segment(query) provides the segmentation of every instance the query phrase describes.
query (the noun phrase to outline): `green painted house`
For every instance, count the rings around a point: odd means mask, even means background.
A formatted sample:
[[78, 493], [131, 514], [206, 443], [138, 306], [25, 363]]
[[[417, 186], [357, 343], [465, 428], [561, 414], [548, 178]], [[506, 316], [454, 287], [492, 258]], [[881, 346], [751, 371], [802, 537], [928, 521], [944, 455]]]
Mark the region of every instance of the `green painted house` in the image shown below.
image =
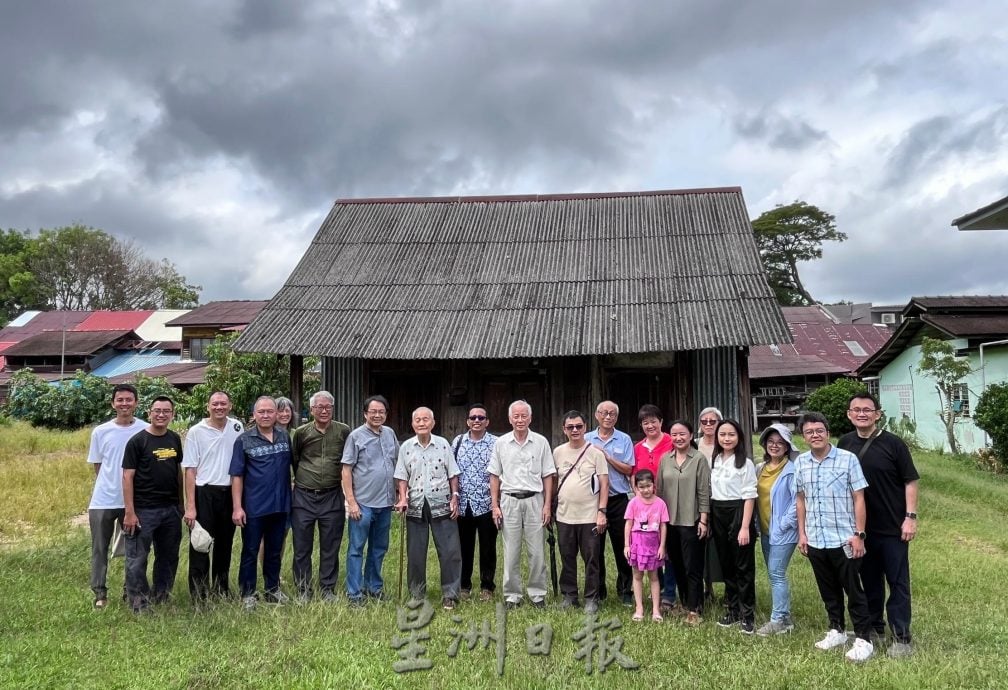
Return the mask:
[[886, 343], [858, 368], [857, 374], [879, 398], [882, 408], [888, 417], [907, 417], [917, 424], [917, 440], [926, 448], [948, 450], [945, 428], [939, 416], [941, 402], [933, 380], [918, 371], [922, 341], [925, 336], [950, 341], [960, 356], [969, 358], [972, 372], [960, 385], [953, 402], [963, 413], [956, 423], [956, 439], [964, 452], [976, 451], [988, 445], [986, 435], [973, 423], [972, 412], [983, 390], [992, 383], [1008, 381], [1008, 296], [951, 296], [947, 297], [914, 297], [902, 311], [902, 321]]

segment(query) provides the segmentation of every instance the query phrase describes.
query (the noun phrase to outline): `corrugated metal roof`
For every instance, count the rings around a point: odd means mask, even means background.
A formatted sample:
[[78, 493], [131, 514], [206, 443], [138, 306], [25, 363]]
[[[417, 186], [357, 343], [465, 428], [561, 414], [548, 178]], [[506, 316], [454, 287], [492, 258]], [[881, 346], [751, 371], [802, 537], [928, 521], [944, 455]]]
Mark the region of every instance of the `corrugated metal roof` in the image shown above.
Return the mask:
[[388, 359], [477, 359], [676, 351], [790, 341], [790, 336], [764, 274], [739, 188], [597, 195], [338, 201], [283, 287], [239, 338], [236, 348], [248, 351]]
[[[144, 370], [144, 374], [153, 378], [164, 377], [174, 386], [189, 386], [202, 383], [204, 379], [207, 363], [176, 362], [171, 364], [166, 364]], [[109, 377], [109, 382], [113, 384], [134, 382], [137, 372], [132, 372]]]
[[[26, 338], [47, 331], [61, 331], [66, 328], [69, 332], [93, 313], [89, 311], [66, 311], [61, 310], [45, 312], [29, 312], [35, 315], [20, 326], [8, 325], [0, 330], [0, 340], [20, 342]], [[15, 319], [12, 323], [21, 323], [24, 315]]]
[[141, 324], [149, 318], [154, 310], [120, 311], [103, 311], [93, 311], [89, 316], [74, 327], [74, 331], [99, 331], [134, 330]]
[[180, 343], [182, 339], [182, 327], [169, 327], [166, 323], [188, 313], [189, 310], [155, 310], [143, 323], [134, 329], [138, 336], [146, 342], [153, 343]]
[[240, 300], [210, 302], [169, 321], [165, 325], [172, 327], [195, 326], [229, 326], [249, 324], [268, 302], [264, 301]]
[[123, 374], [144, 371], [167, 364], [178, 363], [179, 359], [178, 353], [166, 354], [161, 350], [154, 350], [143, 353], [124, 353], [116, 356], [94, 369], [91, 373], [95, 375], [107, 378]]
[[86, 332], [72, 331], [48, 331], [29, 337], [3, 351], [6, 358], [16, 357], [49, 356], [64, 354], [68, 356], [84, 356], [93, 354], [128, 337], [136, 337], [132, 330], [122, 330], [118, 331], [90, 331]]
[[[750, 378], [756, 379], [786, 376], [853, 372], [889, 340], [890, 332], [886, 327], [861, 324], [806, 323], [794, 321], [805, 316], [805, 312], [790, 312], [786, 308], [784, 312], [788, 319], [788, 326], [793, 336], [793, 344], [781, 344], [776, 347], [777, 351], [767, 346], [752, 347], [749, 359]], [[848, 343], [857, 344], [865, 354], [857, 354]]]

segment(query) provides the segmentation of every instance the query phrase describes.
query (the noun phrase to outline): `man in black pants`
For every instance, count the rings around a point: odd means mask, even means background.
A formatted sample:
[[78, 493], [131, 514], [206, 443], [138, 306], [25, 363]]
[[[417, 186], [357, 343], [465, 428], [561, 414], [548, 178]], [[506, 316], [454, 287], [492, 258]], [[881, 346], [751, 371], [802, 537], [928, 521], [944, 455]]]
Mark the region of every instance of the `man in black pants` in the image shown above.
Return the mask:
[[[894, 659], [909, 656], [913, 651], [910, 629], [911, 617], [911, 588], [909, 566], [909, 544], [917, 532], [917, 501], [919, 476], [907, 446], [897, 435], [876, 428], [882, 412], [875, 397], [867, 393], [853, 395], [848, 404], [847, 415], [856, 430], [838, 439], [838, 447], [852, 452], [859, 457], [862, 470], [869, 485], [865, 490], [866, 520], [866, 552], [861, 568], [861, 578], [867, 599], [873, 631], [879, 641], [885, 637], [885, 621], [883, 609], [887, 612], [893, 638], [887, 654]], [[885, 602], [885, 589], [888, 582], [889, 600]]]
[[868, 606], [859, 573], [865, 550], [865, 515], [864, 490], [867, 485], [856, 455], [830, 445], [828, 422], [822, 414], [810, 411], [804, 415], [800, 423], [802, 434], [810, 449], [798, 457], [795, 462], [797, 523], [799, 532], [798, 547], [801, 553], [809, 558], [828, 617], [830, 628], [822, 640], [814, 644], [818, 649], [827, 650], [846, 645], [844, 602], [845, 594], [856, 637], [845, 657], [852, 662], [864, 662], [874, 654]]
[[211, 593], [224, 597], [229, 595], [229, 576], [235, 526], [231, 519], [233, 510], [230, 482], [229, 467], [235, 441], [244, 430], [243, 422], [229, 416], [232, 406], [229, 395], [222, 391], [216, 391], [210, 395], [208, 403], [208, 416], [189, 429], [185, 439], [183, 467], [185, 472], [185, 510], [184, 520], [191, 530], [197, 521], [214, 539], [212, 553], [212, 574], [210, 555], [189, 547], [189, 589], [193, 603], [201, 603]]
[[599, 587], [598, 598], [603, 601], [607, 596], [605, 542], [607, 534], [612, 547], [617, 572], [616, 583], [616, 592], [623, 604], [633, 606], [632, 570], [624, 554], [624, 532], [622, 528], [630, 490], [630, 479], [635, 462], [633, 442], [627, 434], [615, 428], [619, 415], [619, 408], [614, 402], [606, 400], [598, 404], [595, 413], [597, 428], [585, 434], [585, 440], [602, 450], [609, 467], [609, 494], [606, 509], [607, 524], [612, 526], [600, 535], [599, 566]]
[[479, 541], [480, 601], [491, 601], [495, 587], [495, 575], [497, 564], [497, 527], [493, 519], [489, 484], [490, 478], [487, 468], [497, 437], [487, 431], [489, 423], [487, 411], [482, 404], [471, 404], [467, 414], [467, 433], [456, 436], [452, 443], [452, 448], [459, 471], [459, 514], [457, 520], [461, 553], [461, 597], [464, 601], [471, 596], [472, 582], [477, 536]]

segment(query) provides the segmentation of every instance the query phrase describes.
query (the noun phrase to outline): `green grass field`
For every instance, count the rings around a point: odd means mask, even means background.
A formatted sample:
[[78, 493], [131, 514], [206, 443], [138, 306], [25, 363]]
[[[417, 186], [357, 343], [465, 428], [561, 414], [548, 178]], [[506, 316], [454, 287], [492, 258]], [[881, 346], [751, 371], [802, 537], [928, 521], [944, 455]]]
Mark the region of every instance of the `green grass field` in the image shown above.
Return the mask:
[[[1008, 569], [1008, 485], [1003, 478], [982, 474], [960, 461], [928, 453], [914, 454], [922, 475], [920, 533], [911, 550], [914, 596], [915, 657], [895, 662], [882, 655], [858, 667], [844, 661], [841, 651], [823, 653], [811, 647], [825, 630], [825, 615], [807, 562], [797, 553], [790, 569], [797, 631], [781, 638], [763, 639], [717, 628], [710, 610], [702, 627], [693, 630], [672, 619], [660, 624], [630, 622], [631, 611], [610, 600], [602, 609], [603, 621], [615, 617], [622, 623], [623, 652], [640, 666], [626, 671], [614, 662], [605, 673], [587, 673], [572, 637], [584, 623], [583, 614], [524, 608], [507, 614], [505, 672], [498, 678], [494, 645], [447, 656], [454, 634], [495, 619], [492, 604], [464, 603], [456, 611], [460, 624], [438, 607], [436, 561], [430, 556], [430, 600], [436, 609], [426, 644], [431, 670], [401, 674], [394, 672], [397, 604], [386, 602], [355, 611], [344, 604], [273, 607], [265, 605], [248, 615], [233, 601], [196, 613], [190, 604], [185, 579], [187, 560], [183, 551], [172, 604], [137, 618], [115, 599], [106, 611], [93, 611], [88, 587], [89, 533], [78, 517], [87, 509], [93, 475], [84, 460], [89, 432], [45, 433], [16, 424], [0, 432], [0, 664], [0, 686], [7, 688], [517, 688], [654, 688], [1008, 688], [1004, 666], [1008, 656], [1008, 601], [1004, 595]], [[526, 628], [543, 622], [553, 627], [550, 655], [530, 656], [526, 649]], [[388, 590], [394, 593], [397, 580], [397, 525], [393, 524], [393, 542], [384, 572]], [[765, 619], [770, 597], [761, 562], [758, 577], [758, 623]], [[115, 560], [110, 570], [109, 592], [121, 591], [123, 563]], [[290, 582], [289, 547], [282, 576]]]

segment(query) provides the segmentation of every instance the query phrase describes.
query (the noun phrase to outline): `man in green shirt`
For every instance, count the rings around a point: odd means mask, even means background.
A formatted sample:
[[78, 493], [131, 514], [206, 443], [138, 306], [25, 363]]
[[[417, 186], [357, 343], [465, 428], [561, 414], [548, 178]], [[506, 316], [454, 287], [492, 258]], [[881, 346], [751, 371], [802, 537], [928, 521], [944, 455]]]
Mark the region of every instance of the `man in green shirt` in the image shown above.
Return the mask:
[[323, 601], [331, 602], [336, 600], [334, 591], [337, 581], [339, 563], [338, 558], [345, 525], [346, 515], [341, 481], [342, 473], [341, 461], [345, 440], [351, 429], [346, 425], [332, 420], [334, 399], [328, 391], [319, 391], [311, 396], [310, 403], [312, 421], [297, 428], [292, 435], [292, 468], [294, 483], [292, 499], [291, 524], [294, 549], [293, 568], [294, 581], [303, 602], [312, 598], [312, 555], [316, 525], [319, 536], [319, 587]]

